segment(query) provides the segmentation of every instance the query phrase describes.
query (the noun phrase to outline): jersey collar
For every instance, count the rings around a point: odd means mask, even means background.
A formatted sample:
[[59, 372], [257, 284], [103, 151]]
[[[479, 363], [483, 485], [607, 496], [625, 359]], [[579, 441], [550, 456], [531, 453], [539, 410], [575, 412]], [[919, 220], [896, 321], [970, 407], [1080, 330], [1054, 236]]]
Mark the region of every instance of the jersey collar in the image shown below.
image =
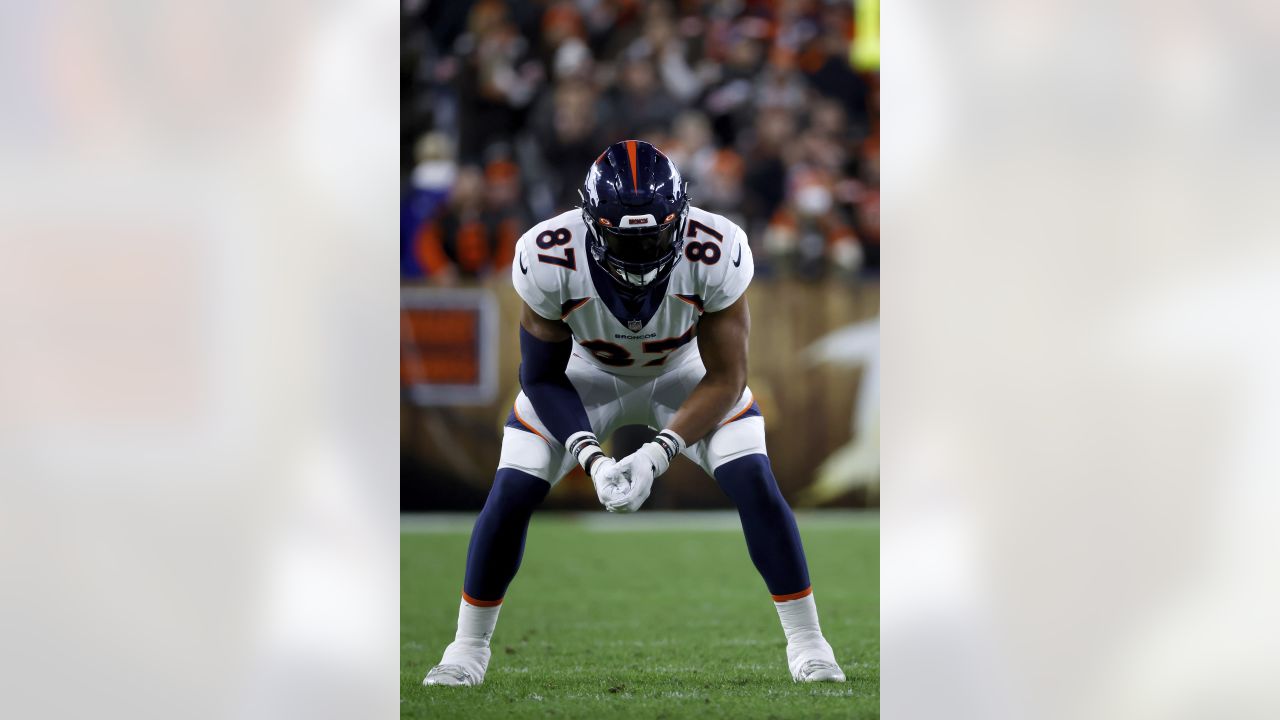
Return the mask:
[[663, 279], [652, 287], [632, 295], [621, 290], [605, 269], [600, 267], [593, 257], [588, 253], [588, 266], [592, 280], [599, 297], [615, 318], [625, 327], [632, 332], [639, 332], [654, 316], [665, 298], [666, 292], [672, 273], [668, 273]]

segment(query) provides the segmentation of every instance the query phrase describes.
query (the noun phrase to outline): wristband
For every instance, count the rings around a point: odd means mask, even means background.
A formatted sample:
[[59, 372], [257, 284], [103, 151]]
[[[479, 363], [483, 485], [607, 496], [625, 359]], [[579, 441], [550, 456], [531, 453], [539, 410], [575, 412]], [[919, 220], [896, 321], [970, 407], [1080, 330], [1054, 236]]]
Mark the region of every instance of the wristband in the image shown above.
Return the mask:
[[587, 431], [579, 431], [568, 438], [565, 444], [566, 449], [577, 461], [590, 478], [592, 468], [597, 461], [605, 457], [595, 434]]
[[686, 449], [685, 441], [676, 433], [669, 429], [664, 429], [656, 435], [653, 442], [657, 444], [666, 454], [668, 464], [678, 455]]

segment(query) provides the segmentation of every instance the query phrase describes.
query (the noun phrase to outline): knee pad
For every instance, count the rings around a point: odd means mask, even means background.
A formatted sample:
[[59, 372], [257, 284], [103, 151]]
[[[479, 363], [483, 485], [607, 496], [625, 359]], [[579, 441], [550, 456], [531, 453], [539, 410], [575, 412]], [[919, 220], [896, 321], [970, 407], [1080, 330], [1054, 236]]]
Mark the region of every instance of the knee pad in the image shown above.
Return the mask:
[[730, 463], [755, 455], [763, 455], [767, 452], [763, 417], [753, 416], [733, 421], [715, 430], [710, 437], [695, 445], [689, 455], [713, 476], [718, 474], [719, 468]]
[[509, 469], [521, 471], [529, 475], [540, 478], [549, 483], [553, 483], [560, 478], [553, 476], [561, 462], [564, 451], [553, 448], [551, 444], [542, 437], [528, 430], [515, 428], [509, 426], [504, 429], [504, 436], [499, 461], [499, 473]]

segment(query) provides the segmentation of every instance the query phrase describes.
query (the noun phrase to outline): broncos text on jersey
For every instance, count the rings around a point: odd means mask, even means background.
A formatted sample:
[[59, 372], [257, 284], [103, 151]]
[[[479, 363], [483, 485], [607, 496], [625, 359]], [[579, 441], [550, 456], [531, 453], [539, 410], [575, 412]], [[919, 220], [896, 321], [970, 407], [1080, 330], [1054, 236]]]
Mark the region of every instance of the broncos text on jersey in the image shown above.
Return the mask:
[[704, 312], [716, 312], [731, 306], [745, 291], [753, 275], [753, 262], [746, 235], [741, 228], [722, 216], [690, 206], [682, 256], [668, 279], [631, 300], [620, 291], [605, 271], [588, 258], [585, 224], [581, 210], [568, 211], [534, 226], [518, 240], [511, 274], [518, 295], [542, 317], [567, 323], [574, 337], [574, 352], [608, 372], [621, 375], [657, 376], [697, 356], [696, 329], [699, 316]]

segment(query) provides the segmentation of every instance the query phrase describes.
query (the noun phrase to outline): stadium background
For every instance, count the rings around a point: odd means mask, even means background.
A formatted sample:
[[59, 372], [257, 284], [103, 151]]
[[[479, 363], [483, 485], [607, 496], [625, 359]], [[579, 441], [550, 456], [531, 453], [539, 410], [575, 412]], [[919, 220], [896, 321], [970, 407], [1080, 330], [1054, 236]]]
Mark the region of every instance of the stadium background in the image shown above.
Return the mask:
[[[878, 506], [879, 129], [877, 4], [799, 0], [789, 2], [578, 0], [572, 2], [420, 1], [402, 3], [401, 322], [402, 441], [401, 502], [404, 511], [475, 510], [482, 505], [496, 465], [504, 420], [518, 389], [517, 311], [520, 305], [508, 279], [514, 241], [532, 224], [576, 205], [576, 189], [591, 162], [607, 144], [630, 137], [650, 141], [674, 159], [688, 179], [694, 204], [731, 218], [747, 230], [758, 267], [748, 295], [753, 317], [749, 381], [766, 416], [770, 455], [783, 492], [795, 506]], [[657, 484], [646, 509], [730, 507], [726, 497], [693, 464], [679, 460]], [[591, 509], [598, 505], [588, 479], [576, 470], [551, 493], [547, 507]], [[652, 433], [635, 427], [615, 435], [613, 450], [620, 458]]]

